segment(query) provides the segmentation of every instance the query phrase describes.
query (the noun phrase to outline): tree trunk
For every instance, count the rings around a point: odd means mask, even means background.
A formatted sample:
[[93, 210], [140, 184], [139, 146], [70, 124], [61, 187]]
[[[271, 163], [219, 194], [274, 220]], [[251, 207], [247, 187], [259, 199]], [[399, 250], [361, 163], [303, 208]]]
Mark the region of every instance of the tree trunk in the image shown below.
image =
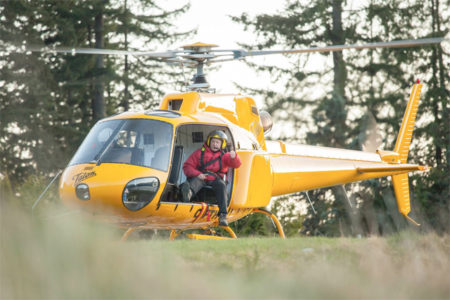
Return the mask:
[[[432, 83], [434, 91], [443, 91], [434, 96], [436, 98], [432, 101], [433, 105], [433, 112], [437, 125], [442, 123], [439, 112], [442, 101], [445, 96], [445, 80], [443, 58], [442, 48], [438, 46], [432, 48], [433, 49], [431, 61], [432, 62], [433, 78]], [[433, 36], [438, 36], [441, 34], [439, 10], [439, 0], [432, 0], [432, 7], [431, 5], [432, 13], [432, 18]], [[434, 142], [436, 149], [435, 155], [436, 163], [439, 167], [442, 163], [442, 149], [441, 145], [446, 145], [445, 141], [446, 133], [442, 132], [437, 134], [436, 137], [437, 141]], [[445, 116], [449, 114], [446, 114], [447, 106], [443, 105], [444, 115]], [[443, 128], [438, 127], [440, 131]]]
[[[96, 59], [95, 68], [95, 72], [94, 95], [92, 106], [94, 122], [105, 117], [104, 89], [103, 76], [100, 74], [104, 71], [104, 66], [103, 55], [97, 55]], [[100, 49], [104, 49], [103, 24], [104, 26], [103, 17], [103, 9], [100, 9], [98, 14], [95, 17], [95, 47]]]
[[[346, 143], [346, 132], [347, 132], [345, 123], [346, 119], [346, 105], [345, 88], [347, 76], [347, 73], [342, 51], [337, 51], [332, 53], [333, 57], [333, 72], [334, 76], [333, 83], [334, 83], [333, 90], [333, 121], [336, 125], [335, 138], [335, 146], [344, 147]], [[332, 4], [332, 17], [331, 40], [334, 45], [343, 44], [345, 43], [345, 38], [342, 23], [342, 0], [334, 0]]]
[[[123, 99], [122, 106], [126, 112], [129, 108], [129, 97], [128, 84], [129, 86], [128, 75], [129, 68], [128, 61], [128, 55], [125, 56], [124, 77], [124, 86], [125, 84], [123, 95]], [[124, 12], [125, 16], [124, 20], [125, 24], [125, 30], [124, 34], [125, 44], [125, 50], [128, 50], [128, 29], [127, 31], [128, 25], [127, 4], [127, 0], [125, 0], [124, 5]]]
[[[333, 57], [334, 67], [333, 65], [334, 77], [334, 91], [337, 95], [345, 100], [345, 86], [347, 75], [345, 64], [342, 51], [336, 51], [332, 53]], [[342, 0], [333, 0], [332, 24], [333, 24], [331, 35], [331, 40], [334, 45], [345, 44], [345, 38], [342, 26]]]

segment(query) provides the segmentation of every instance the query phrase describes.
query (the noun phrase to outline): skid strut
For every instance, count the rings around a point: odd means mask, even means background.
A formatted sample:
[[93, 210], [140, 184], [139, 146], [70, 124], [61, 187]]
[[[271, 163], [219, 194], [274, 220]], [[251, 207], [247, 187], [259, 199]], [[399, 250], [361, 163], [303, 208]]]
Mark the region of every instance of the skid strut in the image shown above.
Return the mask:
[[131, 233], [132, 233], [138, 228], [136, 227], [130, 227], [123, 235], [121, 239], [122, 242], [126, 241]]
[[228, 226], [220, 226], [230, 234], [231, 238], [236, 239], [237, 237], [233, 230]]
[[172, 241], [182, 233], [182, 232], [183, 231], [174, 229], [172, 230], [171, 231], [170, 236], [170, 240]]
[[284, 239], [285, 237], [285, 235], [281, 224], [275, 215], [269, 211], [265, 209], [261, 208], [255, 208], [254, 210], [253, 208], [253, 213], [261, 213], [266, 215], [270, 217], [274, 223], [278, 230], [280, 237]]

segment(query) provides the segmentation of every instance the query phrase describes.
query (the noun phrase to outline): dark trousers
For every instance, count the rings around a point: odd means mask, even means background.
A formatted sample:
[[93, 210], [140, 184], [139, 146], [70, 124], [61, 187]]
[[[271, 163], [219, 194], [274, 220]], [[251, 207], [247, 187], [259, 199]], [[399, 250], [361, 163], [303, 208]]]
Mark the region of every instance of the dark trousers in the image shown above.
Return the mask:
[[219, 206], [219, 214], [227, 214], [227, 207], [228, 201], [226, 183], [221, 179], [217, 179], [213, 181], [204, 181], [197, 177], [187, 178], [190, 185], [191, 190], [193, 191], [193, 195], [197, 194], [204, 186], [211, 186], [215, 192], [218, 206]]

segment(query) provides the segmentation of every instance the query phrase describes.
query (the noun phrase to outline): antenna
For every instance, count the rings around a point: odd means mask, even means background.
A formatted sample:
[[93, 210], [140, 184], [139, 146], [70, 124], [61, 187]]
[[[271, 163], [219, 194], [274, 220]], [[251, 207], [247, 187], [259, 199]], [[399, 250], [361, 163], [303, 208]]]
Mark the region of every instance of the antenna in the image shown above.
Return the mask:
[[318, 214], [317, 213], [309, 196], [308, 191], [305, 191], [305, 193], [309, 202], [314, 213], [314, 214]]

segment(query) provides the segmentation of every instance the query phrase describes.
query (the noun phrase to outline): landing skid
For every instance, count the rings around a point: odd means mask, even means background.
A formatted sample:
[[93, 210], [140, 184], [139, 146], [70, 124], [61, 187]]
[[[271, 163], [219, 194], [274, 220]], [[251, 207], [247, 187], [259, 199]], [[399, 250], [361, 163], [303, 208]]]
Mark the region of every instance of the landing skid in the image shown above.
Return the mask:
[[[217, 240], [224, 239], [228, 240], [231, 239], [237, 239], [237, 237], [233, 230], [228, 226], [219, 226], [222, 228], [227, 231], [227, 233], [232, 237], [225, 237], [216, 235], [216, 231], [210, 228], [206, 229], [205, 232], [207, 234], [186, 234], [186, 236], [190, 239], [198, 240], [213, 239]], [[173, 240], [181, 234], [183, 232], [176, 230], [172, 230], [170, 236], [170, 240]]]
[[[186, 236], [190, 239], [200, 240], [201, 239], [237, 239], [237, 237], [233, 230], [228, 226], [219, 226], [222, 228], [231, 236], [229, 237], [224, 237], [216, 235], [215, 231], [209, 228], [205, 230], [205, 234], [186, 234]], [[125, 242], [133, 232], [140, 228], [138, 227], [131, 227], [127, 229], [127, 230], [123, 235], [121, 239], [122, 242]], [[180, 230], [173, 229], [171, 231], [169, 239], [174, 240], [184, 232]]]
[[[225, 237], [216, 235], [216, 233], [213, 229], [209, 228], [205, 229], [205, 234], [185, 234], [190, 239], [200, 240], [209, 239], [213, 239], [217, 240], [222, 239], [237, 239], [237, 237], [233, 230], [228, 226], [219, 226], [222, 228], [231, 236], [229, 237]], [[285, 236], [283, 228], [281, 224], [275, 215], [269, 211], [263, 208], [254, 208], [252, 213], [259, 213], [264, 214], [270, 217], [276, 227], [281, 238], [285, 239]], [[131, 227], [122, 235], [121, 241], [126, 241], [130, 235], [130, 234], [134, 232], [139, 227]], [[171, 231], [169, 239], [174, 240], [181, 235], [183, 231], [174, 229]]]

